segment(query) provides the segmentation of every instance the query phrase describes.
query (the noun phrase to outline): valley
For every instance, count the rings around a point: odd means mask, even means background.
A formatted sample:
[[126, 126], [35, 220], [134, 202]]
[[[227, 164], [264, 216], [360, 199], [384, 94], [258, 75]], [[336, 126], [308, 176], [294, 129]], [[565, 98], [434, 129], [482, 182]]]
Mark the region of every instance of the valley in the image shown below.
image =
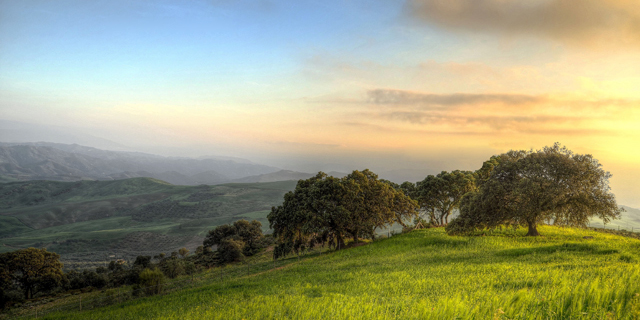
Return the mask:
[[81, 268], [101, 265], [115, 258], [129, 260], [139, 255], [155, 255], [161, 252], [169, 253], [183, 247], [193, 250], [202, 243], [203, 236], [211, 228], [244, 218], [261, 222], [265, 231], [269, 228], [266, 217], [271, 207], [281, 204], [284, 193], [295, 188], [295, 181], [260, 183], [228, 184], [212, 186], [175, 186], [162, 181], [148, 178], [135, 178], [126, 180], [65, 182], [53, 181], [31, 181], [0, 184], [0, 253], [28, 247], [44, 247], [61, 255], [67, 268]]

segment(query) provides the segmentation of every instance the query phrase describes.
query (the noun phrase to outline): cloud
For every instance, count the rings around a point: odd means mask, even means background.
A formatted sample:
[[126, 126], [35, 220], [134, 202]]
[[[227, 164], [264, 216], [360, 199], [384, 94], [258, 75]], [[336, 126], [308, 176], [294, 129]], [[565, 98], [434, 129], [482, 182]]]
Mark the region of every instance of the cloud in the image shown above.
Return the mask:
[[[483, 135], [501, 135], [514, 133], [526, 135], [595, 136], [609, 136], [615, 132], [611, 130], [619, 120], [630, 116], [640, 104], [639, 100], [601, 98], [586, 96], [564, 96], [544, 94], [535, 95], [504, 93], [489, 93], [485, 94], [465, 93], [442, 94], [417, 92], [392, 89], [376, 89], [367, 91], [366, 96], [361, 103], [362, 107], [353, 118], [360, 119], [357, 125], [363, 127], [368, 123], [370, 130], [380, 126], [387, 131], [398, 130], [440, 134]], [[349, 123], [353, 128], [356, 124]]]
[[572, 44], [588, 44], [617, 41], [626, 44], [633, 43], [640, 44], [640, 5], [634, 0], [491, 0], [408, 0], [407, 9], [411, 16], [427, 23], [449, 29], [474, 32], [478, 31], [514, 35], [531, 35], [549, 38]]
[[367, 92], [367, 102], [380, 105], [419, 105], [435, 107], [440, 107], [481, 104], [523, 105], [543, 102], [546, 98], [539, 96], [516, 94], [467, 94], [463, 93], [445, 94], [429, 94], [419, 93], [401, 90], [383, 89], [375, 89]]

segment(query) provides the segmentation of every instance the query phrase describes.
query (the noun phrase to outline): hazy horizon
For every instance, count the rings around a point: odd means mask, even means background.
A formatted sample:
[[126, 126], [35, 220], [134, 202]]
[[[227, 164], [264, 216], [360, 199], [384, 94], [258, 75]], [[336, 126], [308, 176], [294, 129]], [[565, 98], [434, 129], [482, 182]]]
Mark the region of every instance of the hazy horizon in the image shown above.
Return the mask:
[[578, 6], [559, 0], [520, 1], [460, 0], [354, 1], [188, 1], [0, 1], [0, 118], [4, 127], [0, 141], [27, 139], [81, 144], [111, 150], [137, 151], [170, 156], [231, 156], [297, 171], [371, 169], [377, 172], [405, 170], [428, 173], [457, 169], [475, 170], [492, 155], [515, 149], [539, 149], [559, 141], [575, 152], [593, 154], [613, 176], [610, 184], [620, 204], [640, 208], [640, 148], [640, 7], [631, 0], [585, 0]]

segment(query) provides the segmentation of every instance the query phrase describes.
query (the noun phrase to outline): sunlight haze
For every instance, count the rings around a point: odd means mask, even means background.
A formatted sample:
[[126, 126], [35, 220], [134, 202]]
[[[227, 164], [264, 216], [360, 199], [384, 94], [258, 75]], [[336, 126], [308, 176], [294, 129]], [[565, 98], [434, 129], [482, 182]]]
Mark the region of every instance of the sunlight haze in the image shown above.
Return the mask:
[[[538, 149], [559, 142], [575, 152], [593, 154], [613, 176], [610, 184], [619, 204], [640, 208], [640, 77], [640, 7], [634, 0], [546, 1], [485, 0], [331, 1], [210, 0], [206, 1], [0, 1], [0, 121], [39, 128], [31, 138], [46, 141], [57, 130], [104, 139], [125, 150], [176, 156], [235, 156], [278, 167], [300, 171], [371, 169], [376, 173], [412, 169], [424, 174], [457, 169], [476, 170], [492, 155], [515, 149]], [[0, 141], [21, 142], [19, 136], [5, 136]], [[83, 144], [70, 138], [59, 142]]]

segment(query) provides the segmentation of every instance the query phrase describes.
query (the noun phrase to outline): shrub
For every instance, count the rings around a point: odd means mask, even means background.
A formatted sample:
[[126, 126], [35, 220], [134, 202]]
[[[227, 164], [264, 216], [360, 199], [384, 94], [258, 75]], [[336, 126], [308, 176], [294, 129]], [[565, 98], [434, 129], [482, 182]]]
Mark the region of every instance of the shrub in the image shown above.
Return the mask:
[[144, 269], [139, 275], [139, 284], [141, 288], [148, 295], [152, 295], [161, 293], [165, 279], [164, 275], [161, 271], [156, 268], [152, 269]]
[[232, 262], [241, 261], [244, 256], [243, 253], [243, 249], [245, 245], [243, 241], [239, 240], [229, 239], [221, 241], [217, 249], [220, 260], [224, 263]]

